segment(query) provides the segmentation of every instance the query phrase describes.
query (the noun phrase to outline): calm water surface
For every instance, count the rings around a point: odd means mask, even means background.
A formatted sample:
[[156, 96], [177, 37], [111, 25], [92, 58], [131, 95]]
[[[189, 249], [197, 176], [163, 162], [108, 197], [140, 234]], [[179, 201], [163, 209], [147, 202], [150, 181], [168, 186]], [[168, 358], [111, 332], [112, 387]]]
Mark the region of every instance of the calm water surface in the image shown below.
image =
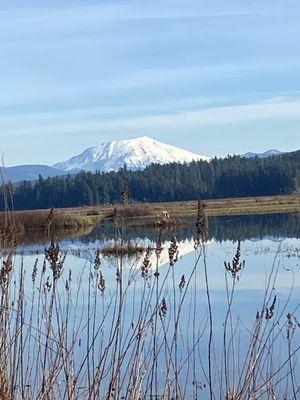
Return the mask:
[[[182, 380], [177, 390], [182, 398], [209, 398], [208, 381], [209, 350], [211, 354], [212, 374], [216, 398], [224, 398], [224, 359], [227, 353], [230, 386], [237, 387], [243, 368], [258, 313], [267, 313], [263, 305], [266, 300], [269, 309], [274, 302], [271, 319], [262, 322], [272, 327], [272, 335], [263, 337], [273, 350], [272, 363], [264, 355], [259, 372], [259, 382], [269, 379], [280, 365], [284, 364], [284, 368], [276, 375], [276, 391], [283, 396], [287, 393], [292, 398], [292, 383], [283, 378], [288, 370], [285, 362], [288, 357], [287, 335], [289, 328], [287, 316], [289, 312], [294, 318], [292, 351], [300, 344], [299, 335], [300, 329], [295, 323], [300, 320], [300, 218], [298, 214], [235, 217], [210, 218], [207, 243], [196, 251], [194, 247], [195, 224], [192, 220], [174, 233], [177, 239], [178, 261], [170, 267], [169, 256], [171, 232], [163, 232], [161, 253], [159, 258], [153, 249], [149, 254], [149, 269], [146, 282], [141, 275], [141, 267], [146, 253], [131, 257], [105, 257], [100, 254], [101, 266], [95, 269], [94, 263], [97, 250], [120, 243], [121, 235], [124, 242], [155, 249], [158, 233], [155, 229], [127, 228], [120, 230], [110, 224], [97, 227], [88, 235], [60, 242], [61, 251], [67, 252], [61, 279], [57, 287], [62, 315], [67, 312], [72, 324], [67, 329], [76, 330], [76, 335], [66, 340], [74, 343], [73, 368], [78, 375], [79, 391], [84, 399], [84, 392], [95, 374], [105, 348], [112, 341], [111, 328], [115, 323], [120, 285], [118, 278], [122, 277], [123, 299], [118, 343], [106, 355], [106, 365], [110, 365], [115, 351], [124, 352], [119, 378], [122, 383], [119, 396], [126, 396], [126, 391], [130, 386], [128, 371], [137, 344], [130, 340], [140, 326], [147, 326], [142, 334], [139, 369], [144, 388], [155, 387], [151, 393], [162, 393], [168, 368], [171, 380]], [[47, 262], [46, 271], [42, 272], [45, 245], [34, 244], [19, 247], [15, 263], [15, 278], [22, 263], [25, 271], [25, 291], [28, 301], [25, 317], [30, 315], [30, 303], [38, 309], [36, 301], [32, 296], [32, 287], [42, 279], [44, 286], [48, 277], [51, 282], [51, 271]], [[231, 262], [237, 250], [238, 241], [240, 241], [240, 262], [244, 263], [236, 281], [231, 310], [227, 324], [226, 344], [224, 352], [224, 328], [233, 280], [232, 276], [225, 270], [224, 261]], [[103, 374], [102, 397], [107, 396], [106, 388], [112, 371]], [[257, 398], [264, 398], [268, 385], [257, 384]], [[38, 262], [37, 278], [33, 286], [32, 271], [36, 258]], [[30, 341], [32, 356], [31, 362], [32, 370], [38, 369], [34, 361], [34, 341]], [[98, 287], [100, 273], [105, 282], [105, 289], [102, 295]], [[94, 346], [90, 357], [86, 358], [86, 350], [92, 342]], [[212, 323], [212, 341], [209, 349], [210, 323]], [[53, 330], [59, 330], [59, 322], [53, 321]], [[157, 363], [156, 375], [153, 379], [153, 363]], [[299, 363], [295, 362], [294, 369], [300, 375]], [[157, 352], [156, 357], [152, 357], [153, 345]], [[66, 290], [66, 282], [69, 278], [70, 290]], [[157, 341], [154, 345], [154, 328], [157, 334]], [[72, 307], [67, 310], [67, 305], [71, 298]], [[211, 306], [211, 320], [209, 314], [208, 299]], [[156, 303], [160, 307], [155, 318]], [[38, 317], [34, 316], [32, 324], [37, 323]], [[88, 321], [94, 322], [87, 331]], [[176, 330], [176, 345], [174, 341], [174, 326]], [[176, 396], [173, 390], [169, 397]]]

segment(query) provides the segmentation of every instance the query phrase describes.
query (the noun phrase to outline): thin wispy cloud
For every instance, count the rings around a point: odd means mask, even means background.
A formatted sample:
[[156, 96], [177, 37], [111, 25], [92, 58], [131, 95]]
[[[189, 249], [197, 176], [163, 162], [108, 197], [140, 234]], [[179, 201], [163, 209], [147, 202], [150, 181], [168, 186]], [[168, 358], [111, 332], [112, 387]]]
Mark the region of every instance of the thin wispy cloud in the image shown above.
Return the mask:
[[269, 100], [253, 104], [240, 105], [212, 108], [208, 108], [201, 110], [145, 116], [135, 116], [131, 118], [92, 118], [88, 121], [80, 122], [65, 121], [60, 123], [51, 123], [50, 120], [45, 121], [45, 124], [39, 125], [30, 124], [30, 120], [27, 121], [29, 125], [27, 128], [20, 127], [13, 132], [19, 135], [34, 134], [40, 134], [41, 131], [51, 135], [71, 134], [93, 131], [116, 131], [129, 131], [138, 128], [141, 132], [167, 128], [185, 129], [191, 127], [222, 126], [228, 124], [267, 120], [294, 119], [300, 120], [300, 101], [274, 101]]
[[61, 82], [61, 85], [56, 86], [55, 82], [39, 81], [30, 87], [24, 82], [9, 83], [4, 83], [0, 95], [0, 104], [8, 106], [12, 104], [21, 104], [59, 99], [74, 96], [87, 96], [92, 93], [108, 94], [121, 92], [125, 90], [132, 92], [139, 88], [162, 88], [172, 85], [175, 87], [180, 84], [193, 85], [193, 81], [198, 86], [204, 85], [207, 86], [209, 82], [214, 83], [249, 78], [254, 74], [267, 75], [297, 72], [300, 68], [300, 58], [277, 60], [270, 60], [266, 62], [248, 63], [243, 64], [233, 63], [205, 65], [197, 67], [155, 68], [147, 68], [128, 72], [122, 76], [116, 76], [105, 79], [78, 81], [67, 81]]
[[[162, 141], [165, 137], [175, 145], [193, 148], [202, 126], [211, 133], [205, 140], [208, 155], [232, 152], [239, 133], [238, 125], [247, 126], [249, 142], [243, 141], [241, 151], [245, 152], [261, 143], [269, 147], [270, 131], [276, 132], [277, 147], [282, 148], [290, 141], [295, 141], [295, 134], [300, 128], [299, 110], [300, 92], [300, 58], [296, 51], [300, 45], [299, 23], [300, 5], [293, 0], [266, 1], [212, 0], [158, 0], [154, 2], [134, 0], [118, 0], [111, 2], [92, 0], [28, 0], [24, 2], [13, 0], [0, 3], [0, 77], [0, 132], [1, 146], [9, 149], [16, 165], [26, 158], [31, 162], [32, 142], [44, 163], [52, 157], [47, 150], [54, 136], [59, 144], [59, 150], [64, 158], [66, 151], [77, 151], [103, 140], [149, 134]], [[27, 139], [21, 146], [16, 139], [21, 137]], [[299, 147], [300, 143], [290, 144], [288, 148]], [[263, 124], [269, 125], [264, 132]]]
[[149, 6], [145, 3], [137, 3], [131, 2], [131, 4], [120, 3], [114, 4], [102, 4], [72, 5], [71, 2], [68, 6], [60, 5], [54, 7], [48, 6], [45, 13], [45, 7], [23, 7], [15, 7], [13, 15], [9, 9], [0, 10], [0, 19], [4, 22], [0, 31], [11, 27], [12, 22], [19, 23], [25, 30], [33, 32], [42, 28], [44, 30], [53, 30], [63, 22], [68, 22], [63, 26], [60, 27], [64, 30], [80, 30], [80, 24], [84, 23], [90, 27], [94, 24], [101, 22], [116, 22], [140, 20], [144, 21], [159, 20], [186, 20], [224, 18], [240, 18], [244, 16], [249, 16], [258, 14], [253, 10], [227, 10], [223, 7], [218, 10], [205, 11], [199, 7], [195, 13], [194, 7], [191, 11], [188, 6], [182, 7], [171, 7], [166, 6], [154, 7]]

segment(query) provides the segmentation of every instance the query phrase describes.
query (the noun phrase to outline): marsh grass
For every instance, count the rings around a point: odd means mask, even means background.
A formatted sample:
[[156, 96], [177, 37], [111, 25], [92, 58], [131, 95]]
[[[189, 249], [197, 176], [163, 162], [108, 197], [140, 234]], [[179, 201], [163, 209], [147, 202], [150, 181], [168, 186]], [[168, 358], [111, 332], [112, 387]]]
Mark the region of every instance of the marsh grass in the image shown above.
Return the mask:
[[[206, 244], [207, 224], [203, 204], [199, 201], [195, 235], [195, 263], [186, 273], [177, 280], [176, 267], [180, 256], [175, 230], [172, 234], [168, 250], [169, 265], [163, 274], [159, 268], [162, 245], [161, 238], [164, 227], [158, 224], [155, 248], [143, 249], [143, 257], [132, 258], [129, 269], [125, 262], [124, 215], [116, 213], [114, 218], [116, 245], [114, 279], [109, 280], [108, 272], [102, 265], [102, 254], [97, 250], [92, 263], [86, 263], [82, 270], [76, 273], [67, 262], [69, 255], [61, 250], [59, 243], [52, 240], [45, 250], [44, 256], [36, 259], [29, 271], [26, 258], [21, 257], [17, 263], [15, 253], [17, 235], [13, 235], [13, 227], [2, 242], [0, 281], [0, 399], [185, 399], [253, 400], [258, 399], [297, 399], [300, 393], [299, 381], [296, 372], [297, 357], [299, 349], [296, 338], [299, 325], [296, 315], [297, 308], [289, 310], [289, 299], [292, 295], [293, 286], [287, 301], [279, 308], [275, 290], [279, 265], [276, 257], [268, 277], [261, 305], [254, 316], [252, 326], [245, 326], [233, 310], [238, 284], [247, 265], [243, 262], [240, 241], [232, 261], [225, 260], [224, 275], [226, 297], [221, 352], [216, 349], [215, 323], [212, 305]], [[206, 306], [199, 307], [197, 285], [198, 280], [203, 280], [206, 294]], [[47, 233], [52, 236], [53, 216], [51, 210], [47, 217]]]
[[55, 210], [46, 210], [38, 212], [27, 211], [17, 212], [0, 212], [0, 237], [2, 241], [10, 236], [14, 236], [19, 243], [44, 242], [49, 236], [49, 228], [51, 232], [51, 236], [55, 237], [57, 240], [66, 236], [78, 235], [92, 229], [91, 221], [86, 216], [76, 215], [71, 216]]
[[142, 204], [129, 204], [125, 203], [123, 204], [117, 205], [113, 207], [113, 209], [108, 212], [106, 216], [109, 220], [114, 221], [116, 217], [117, 216], [124, 219], [129, 220], [134, 220], [140, 218], [149, 217], [152, 213], [151, 205], [146, 203]]
[[[114, 245], [103, 247], [105, 248], [101, 249], [101, 253], [105, 256], [112, 257], [117, 257], [120, 255], [126, 256], [130, 258], [135, 256], [138, 255], [143, 255], [148, 249], [148, 247], [140, 245], [139, 244], [132, 241], [126, 241], [128, 242], [124, 242], [121, 244], [115, 243]], [[152, 252], [155, 249], [151, 248]]]
[[173, 230], [187, 224], [187, 221], [181, 218], [170, 218], [168, 212], [163, 209], [163, 204], [161, 205], [161, 209], [156, 212], [154, 207], [149, 204], [129, 204], [125, 203], [114, 207], [113, 211], [107, 214], [107, 218], [113, 222], [117, 219], [115, 218], [122, 219], [125, 226], [139, 227], [139, 226], [166, 230]]

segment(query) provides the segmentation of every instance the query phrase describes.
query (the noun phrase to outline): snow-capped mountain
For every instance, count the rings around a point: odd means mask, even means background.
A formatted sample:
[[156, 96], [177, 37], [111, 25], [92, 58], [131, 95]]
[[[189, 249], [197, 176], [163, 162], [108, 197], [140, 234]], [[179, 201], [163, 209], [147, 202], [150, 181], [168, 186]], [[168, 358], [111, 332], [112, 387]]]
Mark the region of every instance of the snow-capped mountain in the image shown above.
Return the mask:
[[[73, 157], [63, 162], [57, 163], [51, 167], [46, 165], [20, 165], [20, 166], [0, 168], [0, 175], [5, 181], [18, 182], [25, 180], [33, 181], [38, 179], [39, 175], [44, 178], [69, 174], [76, 174], [81, 170], [94, 172], [99, 171], [104, 172], [117, 171], [125, 165], [131, 170], [141, 170], [153, 163], [162, 164], [166, 164], [174, 162], [181, 163], [188, 163], [200, 160], [209, 161], [210, 157], [198, 154], [185, 150], [157, 141], [146, 136], [133, 139], [113, 141], [88, 148], [80, 154]], [[262, 153], [249, 152], [241, 155], [241, 157], [248, 158], [258, 157], [265, 158], [282, 154], [284, 153], [278, 150], [272, 149]]]
[[248, 152], [244, 154], [241, 155], [241, 157], [246, 158], [253, 158], [257, 156], [257, 157], [262, 158], [267, 158], [269, 157], [279, 155], [284, 153], [280, 151], [275, 149], [271, 149], [262, 153]]
[[104, 171], [102, 172], [116, 171], [126, 165], [128, 169], [133, 170], [143, 169], [152, 163], [165, 164], [173, 162], [183, 163], [187, 163], [198, 160], [204, 160], [209, 161], [209, 157], [197, 154], [168, 145], [152, 139], [146, 136], [128, 140], [113, 141], [108, 143], [104, 143], [87, 149], [79, 155], [75, 156], [64, 162], [58, 163], [53, 166], [54, 168], [65, 171], [81, 170], [90, 171]]

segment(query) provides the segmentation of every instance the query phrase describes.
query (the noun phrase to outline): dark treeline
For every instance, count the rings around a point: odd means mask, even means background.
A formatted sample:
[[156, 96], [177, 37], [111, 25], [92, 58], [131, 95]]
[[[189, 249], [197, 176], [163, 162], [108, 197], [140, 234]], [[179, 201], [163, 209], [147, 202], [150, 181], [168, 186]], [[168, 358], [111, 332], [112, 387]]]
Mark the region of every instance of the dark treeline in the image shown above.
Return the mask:
[[[219, 159], [215, 158], [210, 162], [202, 161], [189, 164], [179, 164], [175, 163], [164, 165], [154, 164], [142, 171], [130, 171], [125, 167], [117, 172], [105, 173], [98, 173], [83, 172], [73, 175], [43, 179], [41, 176], [37, 182], [25, 181], [13, 187], [14, 209], [28, 209], [68, 207], [96, 205], [119, 202], [121, 192], [125, 184], [128, 184], [130, 201], [137, 202], [154, 202], [233, 197], [289, 194], [299, 189], [300, 179], [300, 151], [263, 159], [257, 158], [247, 159], [236, 156]], [[3, 200], [5, 196], [1, 196], [1, 210], [4, 206]]]

